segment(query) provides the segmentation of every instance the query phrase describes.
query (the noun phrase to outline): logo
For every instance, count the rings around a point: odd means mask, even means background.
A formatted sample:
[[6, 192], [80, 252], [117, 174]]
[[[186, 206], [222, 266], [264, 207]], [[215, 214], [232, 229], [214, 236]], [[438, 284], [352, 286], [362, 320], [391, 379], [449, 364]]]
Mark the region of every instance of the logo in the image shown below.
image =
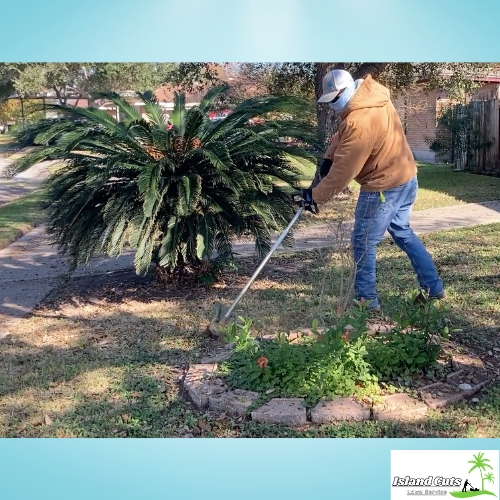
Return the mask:
[[468, 498], [474, 497], [491, 498], [499, 498], [499, 492], [497, 475], [499, 468], [499, 451], [491, 451], [479, 452], [460, 450], [392, 450], [391, 455], [391, 500], [398, 500], [412, 496]]

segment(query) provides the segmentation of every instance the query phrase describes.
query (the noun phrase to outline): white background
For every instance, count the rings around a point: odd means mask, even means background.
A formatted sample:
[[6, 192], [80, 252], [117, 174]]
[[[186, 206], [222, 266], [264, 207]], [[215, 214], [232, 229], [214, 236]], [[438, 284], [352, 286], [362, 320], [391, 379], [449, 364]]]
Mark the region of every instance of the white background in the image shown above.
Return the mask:
[[[408, 495], [408, 490], [430, 490], [461, 491], [465, 479], [469, 480], [473, 487], [481, 489], [481, 478], [478, 468], [468, 474], [473, 465], [467, 462], [474, 459], [472, 455], [476, 455], [483, 450], [414, 450], [391, 450], [391, 500], [411, 499], [417, 497]], [[442, 476], [446, 478], [459, 477], [463, 480], [460, 487], [393, 487], [392, 483], [395, 476], [404, 477], [422, 478]], [[487, 472], [493, 472], [494, 483], [485, 481], [485, 489], [494, 493], [499, 497], [499, 489], [498, 484], [500, 479], [499, 460], [499, 451], [486, 450], [483, 457], [491, 460], [487, 462], [494, 470], [487, 469]], [[433, 495], [427, 496], [418, 494], [418, 497], [429, 498], [454, 498], [448, 494], [443, 496]], [[488, 495], [482, 495], [477, 498], [495, 498]]]

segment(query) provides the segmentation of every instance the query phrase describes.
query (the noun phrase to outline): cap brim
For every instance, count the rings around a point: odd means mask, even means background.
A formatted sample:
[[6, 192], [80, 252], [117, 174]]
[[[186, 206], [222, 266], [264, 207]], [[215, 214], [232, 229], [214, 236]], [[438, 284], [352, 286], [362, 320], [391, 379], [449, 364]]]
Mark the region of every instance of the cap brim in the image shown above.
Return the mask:
[[324, 94], [316, 101], [319, 103], [325, 103], [330, 102], [338, 95], [339, 91], [336, 91], [325, 94]]

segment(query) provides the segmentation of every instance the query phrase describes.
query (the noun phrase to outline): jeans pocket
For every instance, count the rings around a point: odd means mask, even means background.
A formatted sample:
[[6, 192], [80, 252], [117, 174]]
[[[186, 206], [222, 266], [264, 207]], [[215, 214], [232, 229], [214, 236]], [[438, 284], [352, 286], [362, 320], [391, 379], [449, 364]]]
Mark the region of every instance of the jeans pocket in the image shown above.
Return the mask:
[[357, 220], [364, 219], [369, 219], [373, 218], [377, 211], [380, 204], [380, 200], [377, 193], [371, 193], [361, 192], [358, 199], [355, 212], [355, 216]]

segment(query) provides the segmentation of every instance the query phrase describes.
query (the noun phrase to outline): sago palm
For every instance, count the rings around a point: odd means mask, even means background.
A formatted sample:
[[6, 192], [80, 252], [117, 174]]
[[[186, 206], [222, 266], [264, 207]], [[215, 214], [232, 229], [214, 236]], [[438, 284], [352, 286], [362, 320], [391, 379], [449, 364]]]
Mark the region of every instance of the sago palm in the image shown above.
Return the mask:
[[[186, 109], [184, 93], [176, 94], [170, 127], [167, 117], [151, 92], [137, 95], [144, 104], [144, 115], [117, 94], [101, 93], [93, 98], [106, 98], [119, 110], [122, 120], [118, 121], [103, 110], [57, 105], [51, 107], [68, 118], [64, 121], [54, 123], [42, 122], [21, 132], [19, 142], [35, 135], [35, 142], [46, 145], [16, 162], [15, 168], [20, 171], [42, 160], [60, 160], [64, 166], [46, 182], [47, 194], [48, 228], [63, 253], [69, 256], [74, 266], [88, 262], [93, 255], [105, 253], [116, 257], [128, 244], [135, 249], [135, 266], [138, 274], [145, 274], [152, 261], [169, 273], [200, 265], [216, 254], [231, 254], [234, 239], [243, 235], [252, 236], [261, 255], [270, 247], [272, 233], [283, 228], [293, 216], [294, 210], [287, 189], [296, 186], [301, 172], [291, 158], [315, 160], [316, 130], [305, 118], [310, 112], [310, 105], [296, 99], [271, 96], [250, 99], [239, 105], [223, 120], [213, 124], [207, 115], [224, 87], [211, 88], [198, 106]], [[254, 117], [268, 117], [265, 121], [253, 126], [248, 122]], [[292, 143], [283, 142], [282, 137], [295, 138]]]

